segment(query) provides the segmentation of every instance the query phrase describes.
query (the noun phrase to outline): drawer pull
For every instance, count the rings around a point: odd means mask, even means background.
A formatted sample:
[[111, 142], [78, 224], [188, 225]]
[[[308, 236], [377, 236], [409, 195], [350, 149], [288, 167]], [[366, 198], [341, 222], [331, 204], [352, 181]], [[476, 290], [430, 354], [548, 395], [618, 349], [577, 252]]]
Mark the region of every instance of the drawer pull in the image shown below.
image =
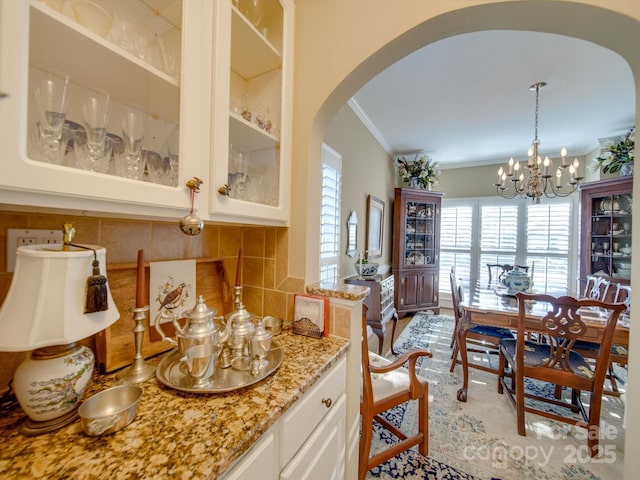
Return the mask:
[[321, 402], [328, 408], [330, 408], [332, 404], [332, 402], [331, 398], [326, 398], [328, 399], [322, 399]]

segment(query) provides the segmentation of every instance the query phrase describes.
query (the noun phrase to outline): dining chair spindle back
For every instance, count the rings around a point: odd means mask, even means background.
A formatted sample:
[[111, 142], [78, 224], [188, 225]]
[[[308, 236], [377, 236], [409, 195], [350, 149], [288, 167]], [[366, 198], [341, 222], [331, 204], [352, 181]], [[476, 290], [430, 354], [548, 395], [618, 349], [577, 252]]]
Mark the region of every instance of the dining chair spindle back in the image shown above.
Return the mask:
[[[525, 413], [533, 413], [558, 421], [584, 427], [588, 430], [587, 440], [590, 455], [594, 457], [600, 453], [598, 446], [601, 405], [605, 379], [609, 366], [613, 337], [619, 315], [625, 310], [624, 304], [614, 304], [588, 298], [578, 299], [568, 296], [556, 297], [544, 294], [534, 294], [518, 293], [518, 319], [516, 339], [506, 339], [501, 342], [499, 364], [498, 392], [507, 394], [516, 411], [517, 432], [521, 435], [526, 436]], [[594, 364], [588, 361], [573, 348], [576, 340], [585, 333], [588, 327], [582, 319], [583, 315], [599, 316], [606, 311], [605, 325], [598, 342], [601, 346]], [[564, 402], [560, 399], [544, 397], [525, 391], [525, 377], [571, 388], [571, 403]], [[537, 320], [536, 330], [543, 332], [547, 342], [526, 341], [527, 323], [533, 321], [528, 315], [528, 309], [531, 302], [548, 304], [548, 312]], [[525, 397], [563, 407], [581, 414], [581, 418], [558, 413], [558, 409], [550, 410], [541, 408], [532, 403], [525, 403]], [[581, 392], [589, 392], [588, 411], [582, 401]]]

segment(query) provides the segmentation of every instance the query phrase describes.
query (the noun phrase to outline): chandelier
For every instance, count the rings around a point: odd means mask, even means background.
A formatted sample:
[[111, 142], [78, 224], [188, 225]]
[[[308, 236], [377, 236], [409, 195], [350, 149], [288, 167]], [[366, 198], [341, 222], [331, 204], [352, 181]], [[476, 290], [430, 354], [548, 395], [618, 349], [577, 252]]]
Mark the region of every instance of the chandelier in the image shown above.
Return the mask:
[[[578, 176], [579, 162], [576, 157], [571, 164], [567, 163], [566, 156], [567, 152], [564, 146], [561, 151], [561, 163], [555, 171], [555, 181], [552, 180], [553, 162], [546, 156], [543, 161], [539, 155], [540, 142], [538, 135], [539, 91], [546, 86], [546, 82], [539, 82], [532, 85], [528, 90], [535, 91], [536, 96], [535, 111], [535, 135], [528, 152], [528, 160], [521, 170], [520, 161], [514, 161], [513, 156], [509, 161], [506, 169], [501, 166], [498, 171], [498, 178], [494, 185], [499, 196], [509, 199], [519, 196], [523, 198], [531, 198], [533, 204], [539, 204], [542, 196], [550, 198], [568, 196], [576, 190], [580, 181], [583, 177]], [[570, 179], [563, 184], [563, 177], [567, 171]], [[513, 191], [507, 185], [507, 179], [512, 183]]]

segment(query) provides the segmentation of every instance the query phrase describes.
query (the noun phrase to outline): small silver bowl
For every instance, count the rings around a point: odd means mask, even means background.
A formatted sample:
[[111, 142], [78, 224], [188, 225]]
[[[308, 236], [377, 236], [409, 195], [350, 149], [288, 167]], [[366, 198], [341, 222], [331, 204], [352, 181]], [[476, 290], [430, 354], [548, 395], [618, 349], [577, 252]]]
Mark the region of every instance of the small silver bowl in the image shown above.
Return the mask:
[[79, 407], [78, 412], [83, 430], [88, 436], [99, 436], [113, 433], [129, 425], [135, 418], [139, 401], [142, 394], [142, 388], [134, 385], [121, 385], [106, 389], [90, 397]]
[[270, 316], [265, 316], [263, 320], [264, 320], [264, 325], [265, 329], [271, 332], [273, 336], [279, 335], [282, 331], [283, 321], [281, 318]]

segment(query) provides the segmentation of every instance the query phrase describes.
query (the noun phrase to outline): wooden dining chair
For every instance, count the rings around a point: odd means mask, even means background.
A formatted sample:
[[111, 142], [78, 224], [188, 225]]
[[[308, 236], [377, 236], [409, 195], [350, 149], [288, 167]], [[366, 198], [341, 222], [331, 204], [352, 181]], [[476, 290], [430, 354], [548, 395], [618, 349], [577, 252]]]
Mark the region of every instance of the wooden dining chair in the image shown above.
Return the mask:
[[[477, 325], [468, 330], [466, 334], [467, 353], [472, 352], [481, 353], [487, 356], [488, 361], [487, 365], [475, 362], [468, 362], [468, 367], [474, 368], [498, 374], [498, 366], [491, 366], [491, 355], [498, 356], [500, 341], [503, 338], [514, 338], [512, 331], [508, 329], [485, 325]], [[456, 364], [461, 363], [461, 359], [458, 359], [459, 347], [457, 343], [457, 330], [463, 314], [461, 303], [463, 299], [463, 288], [461, 280], [456, 276], [455, 267], [452, 267], [450, 273], [450, 281], [452, 297], [452, 305], [454, 313], [455, 324], [450, 346], [453, 347], [452, 359], [450, 366], [450, 372], [454, 371]]]
[[[615, 303], [623, 302], [626, 297], [624, 289], [618, 289], [616, 283], [616, 289], [614, 293], [612, 283], [608, 280], [600, 276], [588, 275], [586, 278], [585, 288], [583, 292], [583, 297], [598, 300], [605, 302], [613, 301]], [[606, 378], [609, 382], [609, 385], [605, 385], [604, 393], [614, 396], [619, 396], [620, 394], [618, 383], [621, 379], [615, 375], [614, 363], [626, 365], [628, 357], [628, 352], [626, 348], [618, 345], [612, 345], [611, 360]], [[574, 350], [583, 356], [594, 361], [597, 359], [600, 347], [600, 343], [582, 340], [578, 340], [574, 346]], [[557, 392], [557, 396], [561, 395]]]
[[[424, 349], [417, 349], [405, 352], [394, 361], [389, 360], [369, 351], [367, 337], [366, 306], [363, 306], [362, 325], [362, 373], [363, 381], [360, 407], [361, 417], [361, 434], [359, 448], [359, 458], [358, 479], [364, 480], [367, 471], [408, 449], [416, 445], [420, 454], [426, 457], [428, 453], [428, 381], [416, 374], [416, 363], [419, 358], [432, 356], [431, 351]], [[397, 428], [379, 414], [410, 400], [418, 400], [417, 433], [409, 435]], [[374, 420], [398, 438], [398, 442], [370, 456]], [[403, 366], [408, 362], [408, 367]]]
[[611, 288], [611, 282], [603, 277], [592, 275], [587, 275], [585, 279], [585, 287], [582, 293], [582, 297], [603, 301], [607, 301], [611, 300], [612, 293]]
[[513, 265], [509, 264], [491, 263], [487, 263], [488, 275], [488, 286], [489, 288], [498, 284], [499, 284], [502, 279], [506, 273], [513, 269]]
[[[612, 304], [590, 299], [577, 299], [569, 296], [555, 297], [549, 295], [518, 293], [518, 319], [516, 339], [506, 339], [501, 341], [499, 362], [498, 393], [506, 393], [516, 410], [517, 431], [519, 435], [526, 436], [525, 413], [533, 413], [558, 421], [584, 427], [586, 422], [589, 452], [592, 457], [597, 456], [601, 405], [605, 378], [608, 370], [614, 332], [618, 318], [625, 308], [624, 304]], [[606, 312], [605, 326], [598, 341], [602, 346], [594, 365], [573, 349], [576, 340], [588, 330], [581, 317]], [[571, 403], [564, 402], [560, 399], [543, 397], [525, 391], [524, 382], [525, 377], [571, 388]], [[558, 409], [546, 410], [525, 402], [526, 397], [557, 406], [561, 406], [580, 414], [582, 418], [561, 415]], [[549, 306], [548, 312], [532, 324], [533, 319], [526, 317], [530, 302], [544, 303]], [[525, 341], [527, 327], [534, 328], [547, 338], [545, 343]], [[588, 412], [579, 395], [582, 391], [589, 392]], [[589, 311], [593, 307], [600, 310]]]

